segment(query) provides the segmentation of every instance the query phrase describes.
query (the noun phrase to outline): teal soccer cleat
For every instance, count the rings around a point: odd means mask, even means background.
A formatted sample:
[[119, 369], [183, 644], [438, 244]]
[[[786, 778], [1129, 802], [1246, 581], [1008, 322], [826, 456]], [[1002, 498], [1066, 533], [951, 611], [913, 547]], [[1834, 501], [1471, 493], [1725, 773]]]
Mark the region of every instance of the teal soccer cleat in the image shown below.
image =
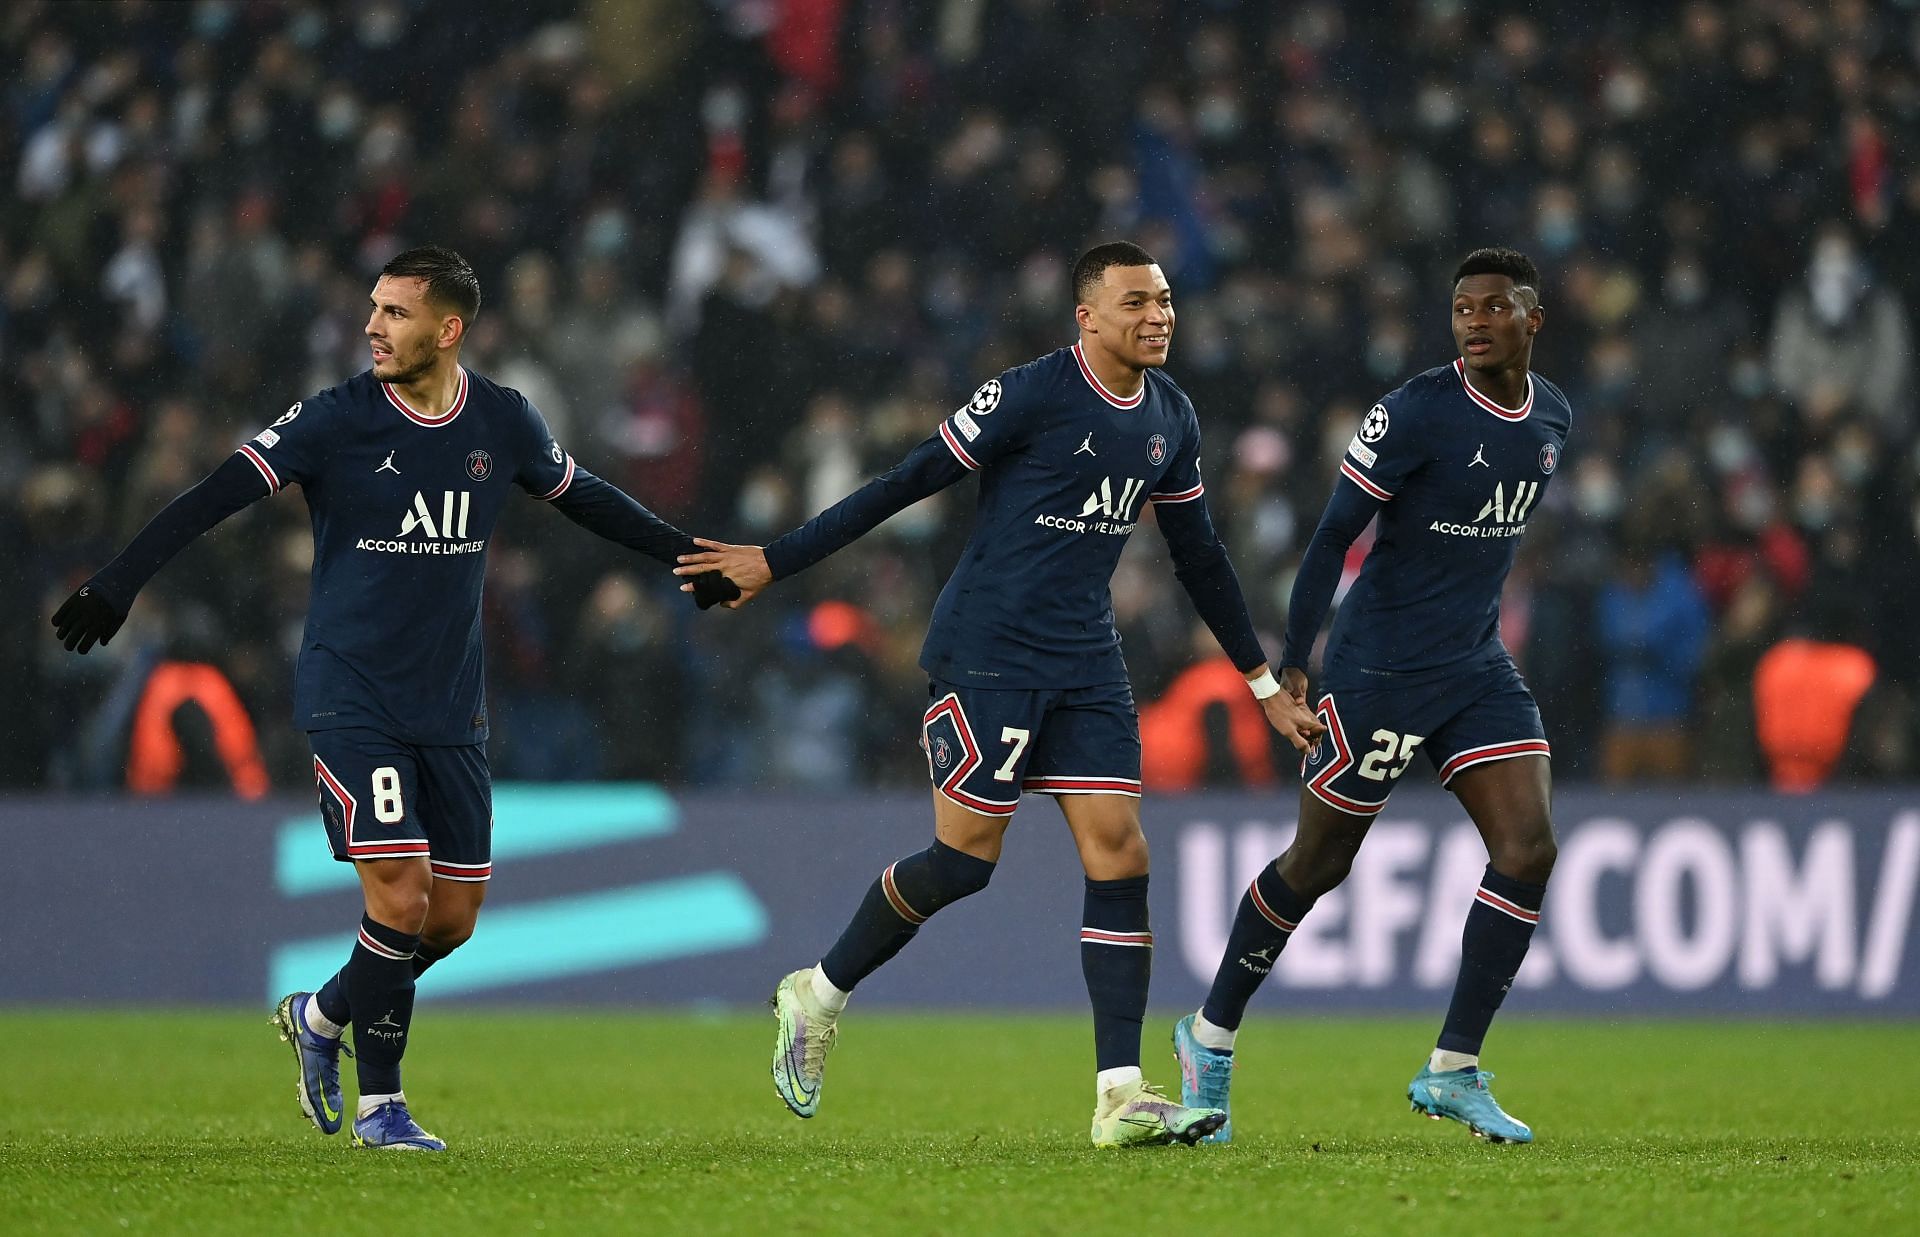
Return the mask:
[[394, 1100], [380, 1105], [354, 1122], [353, 1146], [365, 1148], [413, 1151], [446, 1151], [446, 1143], [422, 1128], [411, 1116], [404, 1100]]
[[1494, 1099], [1488, 1085], [1495, 1075], [1475, 1068], [1437, 1073], [1424, 1066], [1409, 1084], [1407, 1094], [1413, 1110], [1434, 1120], [1451, 1119], [1466, 1125], [1474, 1135], [1493, 1143], [1530, 1143], [1533, 1139], [1530, 1127], [1506, 1113]]
[[1175, 1024], [1172, 1039], [1182, 1081], [1181, 1103], [1184, 1107], [1217, 1110], [1228, 1115], [1218, 1128], [1200, 1138], [1198, 1142], [1224, 1144], [1232, 1142], [1232, 1126], [1229, 1103], [1229, 1092], [1235, 1059], [1232, 1053], [1214, 1050], [1198, 1042], [1193, 1035], [1194, 1015], [1188, 1014]]
[[298, 1067], [297, 1096], [302, 1111], [324, 1135], [339, 1133], [343, 1123], [343, 1103], [339, 1075], [340, 1055], [353, 1055], [341, 1039], [329, 1039], [311, 1032], [305, 1021], [306, 1006], [314, 998], [312, 993], [296, 992], [282, 999], [269, 1021], [280, 1031], [280, 1037], [292, 1045]]

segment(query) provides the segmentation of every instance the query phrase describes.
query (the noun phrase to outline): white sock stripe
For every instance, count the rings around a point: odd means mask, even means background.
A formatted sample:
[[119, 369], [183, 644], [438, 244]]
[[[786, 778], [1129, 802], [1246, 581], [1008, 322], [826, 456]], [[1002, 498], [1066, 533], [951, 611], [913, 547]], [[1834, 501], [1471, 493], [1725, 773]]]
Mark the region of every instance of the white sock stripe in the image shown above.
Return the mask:
[[371, 952], [388, 959], [398, 961], [411, 959], [415, 956], [414, 952], [401, 953], [382, 943], [373, 937], [363, 927], [359, 933], [359, 943], [365, 947]]
[[1476, 900], [1494, 909], [1528, 924], [1537, 925], [1540, 918], [1539, 911], [1531, 911], [1510, 900], [1487, 889], [1483, 886], [1476, 890]]
[[1249, 885], [1249, 893], [1254, 904], [1261, 915], [1268, 920], [1271, 925], [1283, 932], [1290, 934], [1297, 929], [1297, 922], [1290, 922], [1270, 908], [1260, 893], [1256, 882]]
[[1150, 931], [1136, 932], [1119, 932], [1082, 926], [1080, 937], [1082, 944], [1103, 944], [1130, 947], [1153, 948], [1153, 935]]
[[895, 864], [890, 864], [883, 872], [881, 878], [882, 889], [891, 907], [898, 915], [909, 923], [917, 926], [924, 923], [928, 916], [919, 914], [912, 909], [898, 890], [894, 874]]

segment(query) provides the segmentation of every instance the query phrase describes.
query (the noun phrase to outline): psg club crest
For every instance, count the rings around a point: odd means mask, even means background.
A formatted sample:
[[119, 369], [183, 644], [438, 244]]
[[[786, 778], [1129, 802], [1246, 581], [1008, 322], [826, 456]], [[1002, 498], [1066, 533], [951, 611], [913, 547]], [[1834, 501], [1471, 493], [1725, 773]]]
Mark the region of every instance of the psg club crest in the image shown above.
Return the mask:
[[932, 752], [934, 761], [937, 767], [944, 770], [949, 767], [951, 760], [951, 749], [946, 739], [942, 736], [935, 736]]
[[1149, 439], [1147, 452], [1150, 463], [1154, 465], [1159, 465], [1165, 460], [1167, 452], [1167, 446], [1165, 438], [1159, 434], [1155, 434]]
[[492, 469], [491, 459], [489, 453], [483, 450], [475, 450], [469, 454], [466, 460], [466, 467], [470, 477], [476, 481], [484, 481], [490, 476]]
[[1557, 448], [1554, 443], [1547, 443], [1541, 449], [1539, 463], [1542, 473], [1550, 476], [1556, 468], [1558, 455]]

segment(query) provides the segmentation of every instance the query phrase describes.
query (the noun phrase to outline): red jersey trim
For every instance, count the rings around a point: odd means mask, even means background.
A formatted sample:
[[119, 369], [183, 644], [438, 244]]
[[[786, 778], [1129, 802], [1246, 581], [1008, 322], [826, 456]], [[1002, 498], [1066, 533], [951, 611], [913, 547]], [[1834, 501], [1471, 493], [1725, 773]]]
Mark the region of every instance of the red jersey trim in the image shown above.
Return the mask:
[[1476, 390], [1467, 380], [1464, 358], [1456, 358], [1453, 367], [1468, 397], [1480, 407], [1506, 421], [1515, 422], [1526, 419], [1533, 407], [1535, 390], [1533, 377], [1529, 371], [1527, 378], [1527, 397], [1519, 409], [1508, 409]]
[[1123, 398], [1116, 395], [1104, 386], [1092, 370], [1084, 357], [1080, 343], [1076, 342], [1071, 349], [1084, 379], [1106, 402], [1115, 407], [1128, 410], [1138, 407], [1144, 399], [1146, 388], [1144, 375], [1141, 390], [1130, 398]]
[[429, 417], [414, 410], [400, 397], [392, 384], [384, 382], [380, 384], [390, 403], [414, 423], [429, 427], [441, 427], [454, 421], [464, 409], [469, 389], [468, 372], [461, 366], [459, 389], [453, 405], [445, 415], [437, 418]]

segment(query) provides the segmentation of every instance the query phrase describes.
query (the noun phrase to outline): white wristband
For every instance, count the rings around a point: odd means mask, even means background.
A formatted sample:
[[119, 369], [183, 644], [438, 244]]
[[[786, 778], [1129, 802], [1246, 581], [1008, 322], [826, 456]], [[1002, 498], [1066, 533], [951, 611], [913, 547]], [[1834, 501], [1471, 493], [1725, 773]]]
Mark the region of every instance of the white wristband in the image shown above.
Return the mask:
[[1269, 667], [1256, 677], [1246, 681], [1255, 699], [1264, 701], [1280, 693], [1281, 687]]

